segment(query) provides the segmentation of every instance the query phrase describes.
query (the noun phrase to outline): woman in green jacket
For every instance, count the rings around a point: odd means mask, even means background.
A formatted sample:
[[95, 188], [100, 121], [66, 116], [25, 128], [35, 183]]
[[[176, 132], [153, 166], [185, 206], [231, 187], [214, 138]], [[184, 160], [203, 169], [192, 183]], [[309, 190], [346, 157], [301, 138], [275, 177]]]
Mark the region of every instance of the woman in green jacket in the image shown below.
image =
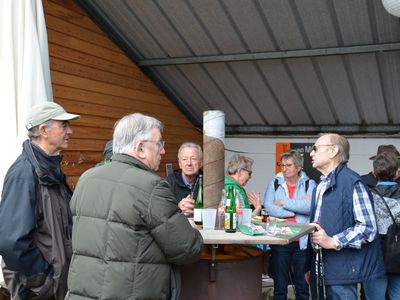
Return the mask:
[[252, 204], [254, 208], [253, 214], [258, 215], [260, 214], [261, 208], [260, 193], [251, 192], [247, 193], [244, 188], [244, 187], [250, 179], [252, 174], [252, 166], [254, 161], [250, 158], [237, 154], [236, 154], [229, 160], [228, 167], [226, 172], [225, 181], [225, 188], [227, 191], [229, 186], [233, 186], [239, 192], [244, 204], [244, 208], [250, 208]]

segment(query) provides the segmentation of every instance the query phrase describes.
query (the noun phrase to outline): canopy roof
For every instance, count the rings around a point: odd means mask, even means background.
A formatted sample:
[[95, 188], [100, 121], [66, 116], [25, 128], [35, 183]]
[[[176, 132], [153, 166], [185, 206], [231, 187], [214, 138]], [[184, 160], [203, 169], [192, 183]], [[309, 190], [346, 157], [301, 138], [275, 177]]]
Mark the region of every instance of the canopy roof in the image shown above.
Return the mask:
[[203, 110], [223, 110], [226, 116], [226, 134], [301, 134], [306, 135], [324, 131], [333, 131], [345, 134], [395, 134], [400, 132], [400, 32], [399, 18], [390, 15], [379, 0], [224, 0], [112, 1], [76, 0], [95, 21], [156, 83], [187, 116], [195, 126], [202, 128]]

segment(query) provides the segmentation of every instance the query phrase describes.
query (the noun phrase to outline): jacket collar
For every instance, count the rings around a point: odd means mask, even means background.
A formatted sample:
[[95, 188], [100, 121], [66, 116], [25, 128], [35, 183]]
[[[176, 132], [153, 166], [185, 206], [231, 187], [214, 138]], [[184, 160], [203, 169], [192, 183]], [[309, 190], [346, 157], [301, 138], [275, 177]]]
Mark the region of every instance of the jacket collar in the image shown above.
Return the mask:
[[111, 162], [116, 161], [134, 166], [154, 173], [154, 171], [149, 168], [149, 167], [139, 160], [132, 156], [127, 154], [126, 154], [117, 153], [113, 155], [112, 160]]
[[383, 185], [378, 183], [374, 188], [375, 190], [379, 192], [382, 196], [394, 199], [400, 199], [400, 184], [398, 183], [392, 182], [395, 184], [387, 185]]
[[182, 172], [182, 170], [180, 169], [176, 169], [178, 170], [174, 170], [173, 175], [174, 176], [176, 181], [178, 184], [178, 186], [189, 188], [185, 183], [183, 179]]
[[[34, 146], [29, 139], [23, 142], [23, 150], [27, 157], [29, 162], [31, 163], [34, 168], [35, 172], [42, 183], [49, 184], [60, 184], [60, 180], [62, 179], [62, 173], [60, 169], [60, 162], [62, 161], [62, 157], [58, 156], [55, 158], [50, 157], [39, 148]], [[48, 164], [45, 166], [40, 164], [35, 153], [37, 151], [37, 155], [41, 155], [42, 164]], [[59, 171], [59, 176], [55, 176], [55, 173]], [[54, 171], [48, 171], [52, 169]], [[41, 151], [41, 153], [38, 152]]]
[[347, 168], [347, 163], [342, 163], [340, 164], [326, 176], [327, 180], [329, 181], [328, 185], [326, 189], [327, 189], [336, 185], [336, 179], [337, 177], [344, 168]]

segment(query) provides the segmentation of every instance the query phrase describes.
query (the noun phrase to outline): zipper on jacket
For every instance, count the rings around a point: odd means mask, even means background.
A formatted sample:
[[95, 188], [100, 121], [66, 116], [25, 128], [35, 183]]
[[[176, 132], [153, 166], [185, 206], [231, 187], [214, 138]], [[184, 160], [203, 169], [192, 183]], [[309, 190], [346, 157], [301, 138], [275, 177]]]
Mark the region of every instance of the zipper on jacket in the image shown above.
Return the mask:
[[63, 224], [61, 224], [63, 228], [65, 237], [66, 237], [66, 240], [70, 240], [71, 237], [70, 236], [68, 225], [64, 224], [64, 221], [63, 214], [61, 206], [59, 207], [61, 218], [61, 223]]

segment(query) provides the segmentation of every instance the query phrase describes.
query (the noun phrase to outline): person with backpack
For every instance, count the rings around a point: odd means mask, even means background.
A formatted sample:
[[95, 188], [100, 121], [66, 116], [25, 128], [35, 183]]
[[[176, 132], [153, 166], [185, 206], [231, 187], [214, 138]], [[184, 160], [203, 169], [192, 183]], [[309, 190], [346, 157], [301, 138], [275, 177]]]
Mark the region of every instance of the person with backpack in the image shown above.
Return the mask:
[[[396, 262], [391, 260], [386, 257], [386, 240], [389, 226], [394, 223], [400, 223], [400, 185], [396, 180], [398, 173], [398, 169], [400, 165], [400, 157], [396, 153], [388, 152], [383, 152], [375, 157], [373, 164], [374, 173], [377, 183], [375, 187], [371, 189], [373, 197], [374, 208], [378, 229], [379, 237], [385, 262], [385, 268], [386, 274], [382, 277], [370, 280], [364, 283], [365, 296], [367, 300], [384, 299], [386, 293], [390, 299], [400, 299], [400, 268], [393, 266]], [[398, 270], [397, 274], [391, 273], [388, 268], [387, 264]]]
[[[264, 205], [271, 217], [282, 218], [289, 222], [295, 222], [304, 224], [308, 224], [309, 220], [311, 200], [312, 193], [316, 185], [315, 181], [311, 179], [302, 171], [304, 160], [302, 156], [298, 150], [290, 150], [280, 155], [280, 166], [282, 171], [272, 179], [267, 188], [264, 199]], [[307, 236], [303, 236], [299, 241], [295, 241], [287, 245], [271, 245], [271, 260], [274, 283], [274, 299], [287, 299], [287, 288], [290, 281], [294, 282], [296, 299], [309, 299], [308, 286], [304, 277], [304, 271], [306, 260]], [[293, 273], [293, 279], [289, 281], [290, 269]]]

